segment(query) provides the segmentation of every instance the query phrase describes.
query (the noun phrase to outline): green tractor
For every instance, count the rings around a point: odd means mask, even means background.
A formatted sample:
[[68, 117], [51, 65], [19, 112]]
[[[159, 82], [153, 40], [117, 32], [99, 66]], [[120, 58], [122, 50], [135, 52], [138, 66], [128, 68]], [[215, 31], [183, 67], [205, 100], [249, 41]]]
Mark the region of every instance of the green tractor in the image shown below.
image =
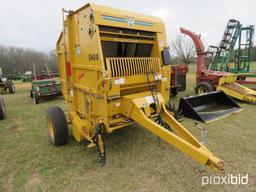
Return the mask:
[[60, 82], [56, 81], [53, 74], [47, 73], [38, 73], [33, 75], [32, 81], [31, 85], [32, 85], [30, 92], [30, 96], [33, 100], [34, 105], [35, 104], [39, 104], [39, 101], [44, 98], [48, 98], [53, 96], [57, 96], [62, 94], [61, 91]]
[[33, 77], [32, 71], [26, 71], [23, 75], [22, 73], [21, 80], [22, 78], [22, 82], [31, 82], [32, 80], [32, 75]]
[[[207, 52], [205, 52], [206, 56], [206, 61], [207, 61], [206, 65], [208, 69], [216, 71], [223, 71], [238, 74], [237, 80], [236, 82], [243, 85], [250, 85], [248, 86], [256, 91], [256, 71], [252, 70], [252, 58], [254, 35], [254, 29], [255, 29], [254, 25], [244, 26], [238, 21], [234, 19], [230, 19], [226, 27], [222, 38], [220, 42], [219, 46], [209, 46]], [[245, 79], [248, 77], [252, 77], [255, 79], [249, 80]]]

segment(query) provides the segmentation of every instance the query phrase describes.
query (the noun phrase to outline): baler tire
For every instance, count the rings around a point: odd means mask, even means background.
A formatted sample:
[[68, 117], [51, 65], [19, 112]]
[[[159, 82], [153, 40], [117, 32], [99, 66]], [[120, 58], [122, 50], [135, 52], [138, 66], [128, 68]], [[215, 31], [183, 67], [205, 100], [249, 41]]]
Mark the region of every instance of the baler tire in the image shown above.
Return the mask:
[[6, 111], [4, 101], [2, 96], [0, 96], [0, 120], [1, 120], [5, 119], [6, 115]]
[[46, 116], [47, 124], [51, 141], [55, 146], [59, 146], [64, 145], [68, 142], [69, 136], [68, 125], [65, 114], [64, 114], [63, 110], [59, 107], [50, 107], [46, 112]]
[[246, 76], [239, 76], [238, 75], [237, 80], [246, 80]]
[[[201, 82], [197, 84], [195, 88], [196, 95], [197, 94], [202, 94], [207, 92], [211, 92], [214, 91], [214, 88], [210, 83], [206, 82]], [[202, 92], [200, 91], [202, 88]]]

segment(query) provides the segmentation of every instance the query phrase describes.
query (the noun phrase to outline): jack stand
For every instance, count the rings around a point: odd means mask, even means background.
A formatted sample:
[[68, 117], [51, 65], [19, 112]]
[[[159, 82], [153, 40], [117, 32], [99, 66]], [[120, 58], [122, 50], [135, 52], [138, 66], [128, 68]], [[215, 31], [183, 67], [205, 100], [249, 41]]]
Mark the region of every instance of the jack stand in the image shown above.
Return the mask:
[[[200, 143], [205, 146], [207, 146], [207, 129], [202, 127], [201, 124], [200, 124], [197, 122], [195, 122], [195, 126], [200, 130]], [[205, 172], [206, 170], [205, 171], [205, 166], [201, 165], [201, 167], [200, 165], [198, 169], [197, 169], [199, 173]]]

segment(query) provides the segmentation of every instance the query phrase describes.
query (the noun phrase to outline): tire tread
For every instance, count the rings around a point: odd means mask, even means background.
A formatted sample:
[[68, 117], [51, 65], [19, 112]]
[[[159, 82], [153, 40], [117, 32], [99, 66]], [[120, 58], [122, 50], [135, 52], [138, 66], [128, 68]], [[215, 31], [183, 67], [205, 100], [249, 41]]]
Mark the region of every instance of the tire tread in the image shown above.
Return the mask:
[[63, 111], [60, 107], [52, 107], [48, 109], [46, 113], [48, 119], [49, 117], [52, 121], [54, 133], [54, 145], [57, 146], [63, 145], [67, 143], [69, 138], [68, 126], [67, 121], [65, 115]]

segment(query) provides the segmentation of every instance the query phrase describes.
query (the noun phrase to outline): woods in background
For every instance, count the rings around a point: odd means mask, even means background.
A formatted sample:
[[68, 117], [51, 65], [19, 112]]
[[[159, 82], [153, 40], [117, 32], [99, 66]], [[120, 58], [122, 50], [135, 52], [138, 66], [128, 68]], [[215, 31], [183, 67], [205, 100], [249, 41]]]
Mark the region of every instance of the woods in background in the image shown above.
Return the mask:
[[173, 58], [174, 65], [175, 64], [186, 64], [188, 65], [192, 63], [195, 63], [196, 52], [194, 44], [191, 40], [191, 39], [182, 35], [178, 35], [176, 38], [176, 41], [173, 41], [171, 45], [172, 50], [174, 55]]
[[10, 46], [6, 46], [0, 45], [0, 67], [2, 68], [3, 74], [8, 75], [14, 74], [18, 74], [20, 75], [24, 73], [26, 71], [33, 71], [33, 63], [34, 61], [35, 65], [36, 72], [46, 71], [45, 63], [46, 64], [47, 64], [50, 71], [54, 72], [58, 72], [58, 70], [56, 62], [56, 52], [57, 51], [53, 50], [48, 54], [30, 49], [21, 48]]
[[[41, 72], [46, 70], [45, 64], [47, 64], [50, 71], [53, 72], [58, 72], [57, 62], [56, 57], [56, 50], [53, 50], [48, 54], [31, 49], [21, 48], [10, 46], [6, 46], [0, 45], [0, 66], [2, 69], [4, 75], [13, 75], [15, 74], [20, 75], [28, 71], [33, 71], [33, 61], [35, 64], [36, 72]], [[188, 40], [189, 39], [184, 39], [180, 36], [178, 36], [175, 42], [172, 42], [172, 50], [175, 54], [173, 57], [174, 64], [193, 64], [195, 61], [196, 54], [193, 42]], [[252, 61], [256, 61], [256, 47], [254, 47], [252, 53]]]

